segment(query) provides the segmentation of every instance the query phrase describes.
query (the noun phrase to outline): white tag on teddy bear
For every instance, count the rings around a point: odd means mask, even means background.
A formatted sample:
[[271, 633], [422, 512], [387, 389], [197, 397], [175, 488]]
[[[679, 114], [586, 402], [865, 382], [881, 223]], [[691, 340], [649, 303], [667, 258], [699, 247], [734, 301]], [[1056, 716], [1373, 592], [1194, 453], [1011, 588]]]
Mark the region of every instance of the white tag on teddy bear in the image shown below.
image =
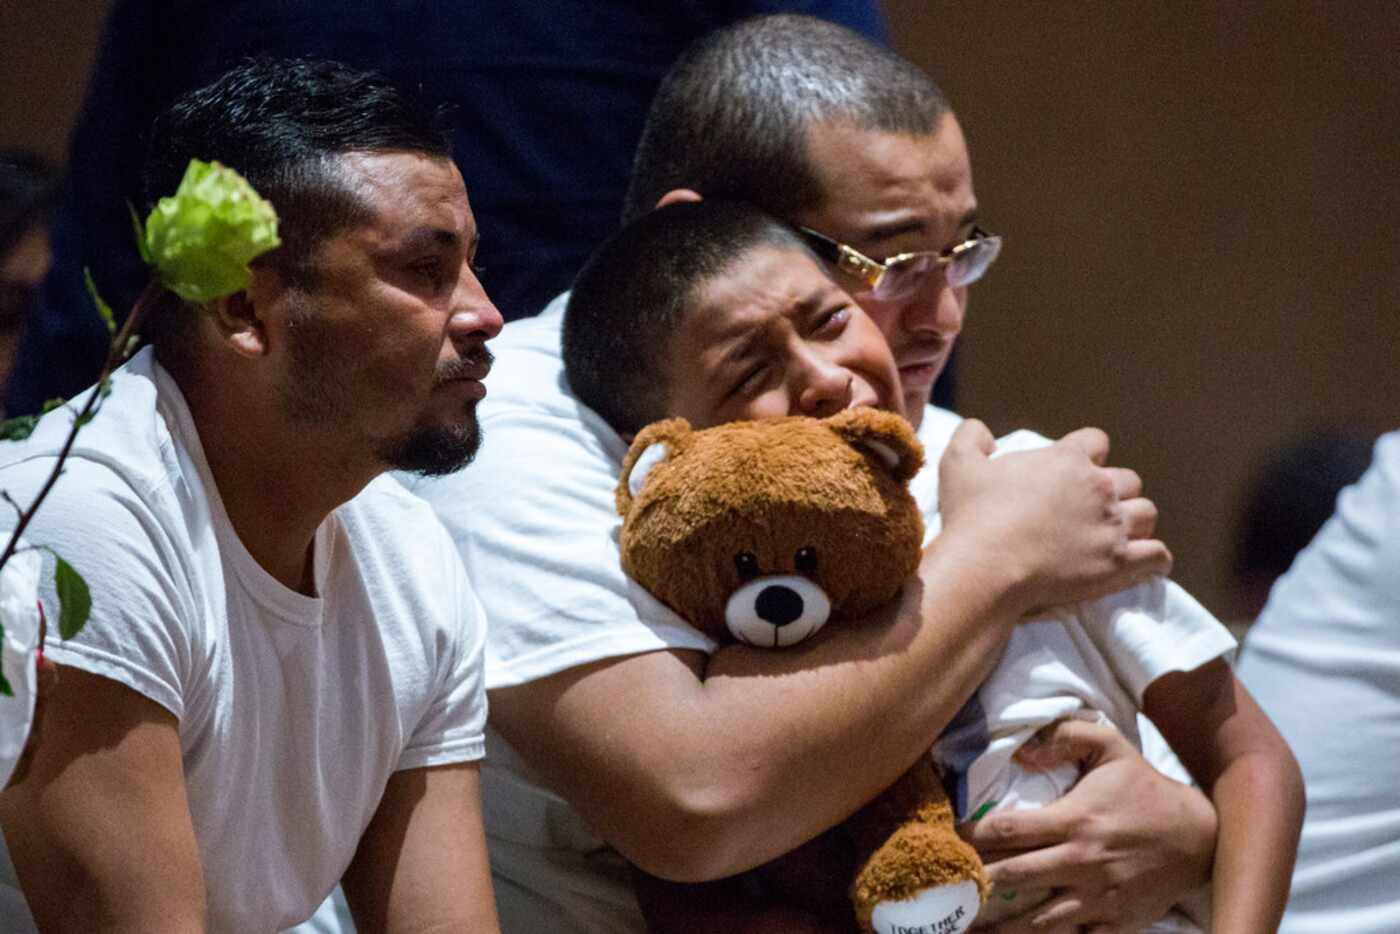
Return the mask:
[[923, 891], [906, 900], [892, 900], [880, 902], [872, 911], [871, 924], [877, 934], [958, 934], [968, 929], [976, 918], [980, 905], [978, 886], [972, 880]]

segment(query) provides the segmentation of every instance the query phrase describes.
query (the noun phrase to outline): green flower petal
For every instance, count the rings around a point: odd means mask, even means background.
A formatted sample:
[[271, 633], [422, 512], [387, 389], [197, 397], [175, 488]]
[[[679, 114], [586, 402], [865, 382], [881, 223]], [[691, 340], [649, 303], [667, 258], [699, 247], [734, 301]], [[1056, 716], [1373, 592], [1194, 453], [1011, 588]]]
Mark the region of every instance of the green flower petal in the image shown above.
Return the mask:
[[245, 289], [251, 278], [247, 263], [259, 255], [279, 245], [276, 211], [235, 171], [216, 162], [208, 163], [193, 159], [175, 195], [160, 199], [145, 224], [145, 247], [162, 285], [189, 301], [200, 305]]

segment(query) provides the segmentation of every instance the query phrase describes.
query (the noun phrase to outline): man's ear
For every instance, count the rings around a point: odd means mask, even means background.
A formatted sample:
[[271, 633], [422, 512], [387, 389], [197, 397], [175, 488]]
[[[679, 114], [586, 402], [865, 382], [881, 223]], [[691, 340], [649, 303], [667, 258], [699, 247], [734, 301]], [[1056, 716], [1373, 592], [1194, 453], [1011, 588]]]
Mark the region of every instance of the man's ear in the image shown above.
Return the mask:
[[682, 188], [671, 190], [662, 195], [655, 207], [660, 208], [671, 204], [683, 202], [699, 202], [704, 199], [700, 193], [691, 189]]
[[240, 291], [209, 304], [207, 312], [222, 342], [242, 356], [255, 357], [266, 354], [268, 345], [265, 321], [259, 315], [257, 306], [246, 291]]
[[279, 272], [268, 264], [254, 262], [250, 266], [251, 278], [246, 288], [223, 299], [210, 303], [207, 312], [222, 343], [241, 356], [253, 357], [266, 355], [269, 351], [269, 325], [279, 316], [285, 318], [287, 310], [284, 306], [288, 298], [288, 290]]

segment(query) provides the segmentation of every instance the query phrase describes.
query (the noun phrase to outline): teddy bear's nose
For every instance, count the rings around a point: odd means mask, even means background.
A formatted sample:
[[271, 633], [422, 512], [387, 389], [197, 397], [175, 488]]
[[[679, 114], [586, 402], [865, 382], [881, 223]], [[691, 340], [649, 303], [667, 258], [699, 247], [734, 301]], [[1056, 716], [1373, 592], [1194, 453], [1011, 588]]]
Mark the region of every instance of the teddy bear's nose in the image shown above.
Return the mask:
[[831, 611], [830, 598], [816, 582], [801, 575], [772, 575], [752, 580], [742, 585], [730, 595], [725, 608], [725, 626], [737, 640], [751, 645], [772, 648], [794, 645], [808, 638], [828, 621]]
[[800, 618], [804, 610], [804, 602], [799, 594], [790, 587], [775, 584], [765, 587], [758, 595], [755, 602], [755, 611], [760, 618], [774, 626], [784, 626]]

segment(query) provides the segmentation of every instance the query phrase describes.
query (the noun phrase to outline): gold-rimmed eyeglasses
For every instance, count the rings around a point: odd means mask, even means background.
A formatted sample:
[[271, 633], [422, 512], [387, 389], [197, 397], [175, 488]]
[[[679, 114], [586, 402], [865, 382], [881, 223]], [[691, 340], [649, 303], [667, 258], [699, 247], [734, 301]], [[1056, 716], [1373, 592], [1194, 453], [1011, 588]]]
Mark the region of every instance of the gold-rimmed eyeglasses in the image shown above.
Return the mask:
[[867, 289], [854, 295], [868, 294], [878, 300], [890, 300], [905, 297], [919, 289], [929, 275], [943, 273], [949, 287], [955, 288], [970, 285], [980, 279], [999, 254], [1002, 244], [1001, 237], [974, 226], [969, 238], [944, 250], [897, 254], [882, 261], [871, 258], [847, 245], [809, 228], [798, 226], [797, 230], [816, 253], [844, 273], [864, 283]]

